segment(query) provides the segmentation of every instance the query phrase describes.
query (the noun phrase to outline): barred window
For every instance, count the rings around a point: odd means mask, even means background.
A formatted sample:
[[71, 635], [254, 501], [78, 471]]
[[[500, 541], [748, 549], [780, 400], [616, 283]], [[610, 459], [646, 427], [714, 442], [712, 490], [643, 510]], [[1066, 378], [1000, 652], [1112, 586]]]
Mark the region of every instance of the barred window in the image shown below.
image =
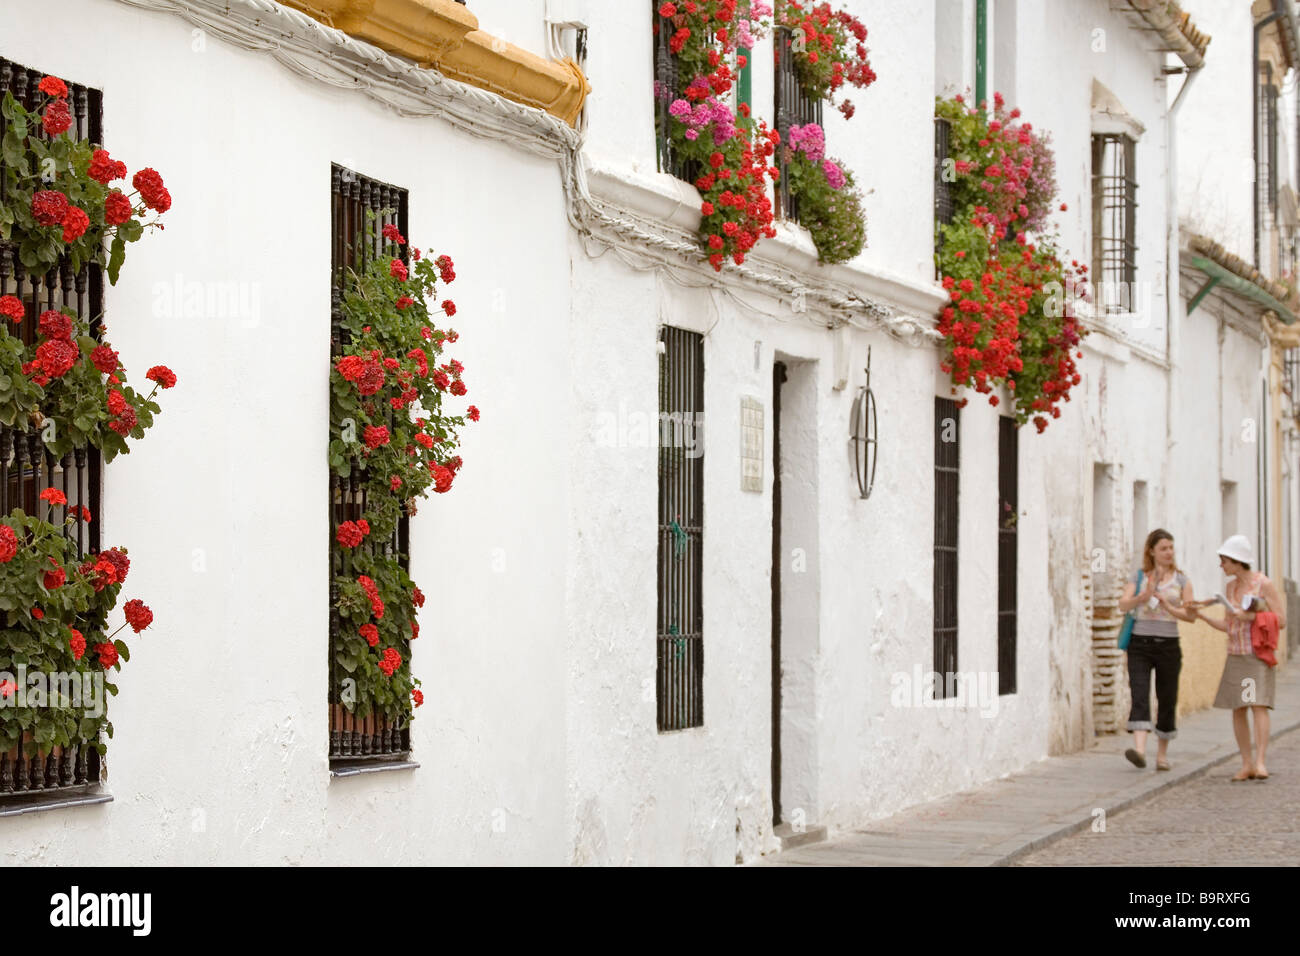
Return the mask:
[[[74, 542], [78, 560], [100, 551], [102, 460], [99, 450], [90, 446], [77, 447], [58, 458], [44, 446], [42, 429], [35, 422], [19, 420], [0, 428], [0, 516], [21, 508], [28, 515], [38, 514], [40, 490], [54, 486], [66, 495], [69, 512], [74, 506], [88, 508], [92, 519], [64, 526], [64, 537]], [[0, 816], [23, 812], [31, 806], [91, 794], [99, 790], [107, 765], [95, 746], [105, 743], [99, 739], [78, 739], [66, 746], [38, 744], [28, 731], [14, 747], [0, 753]], [[24, 302], [26, 317], [11, 331], [28, 347], [37, 339], [37, 318], [43, 311], [67, 309], [88, 320], [92, 336], [98, 340], [104, 313], [103, 276], [101, 267], [90, 262], [74, 273], [67, 257], [40, 277], [26, 272], [15, 243], [0, 240], [0, 295], [15, 295]], [[75, 136], [102, 145], [102, 93], [84, 86], [68, 82]], [[0, 58], [0, 98], [7, 90], [25, 109], [34, 110], [47, 98], [36, 87], [46, 73]], [[18, 673], [10, 643], [0, 640], [0, 672]], [[81, 623], [88, 646], [104, 640], [103, 632]], [[27, 135], [48, 141], [50, 137], [39, 127], [29, 128]], [[9, 133], [7, 121], [0, 119], [0, 137]], [[4, 612], [0, 612], [0, 626], [4, 625]]]
[[657, 721], [660, 732], [703, 726], [702, 563], [703, 511], [703, 459], [702, 432], [704, 367], [702, 334], [665, 326], [660, 331], [659, 411], [658, 603], [657, 624]]
[[1133, 311], [1136, 266], [1136, 217], [1135, 140], [1124, 134], [1105, 133], [1092, 135], [1092, 187], [1093, 275], [1096, 291], [1095, 301], [1103, 311], [1113, 313]]
[[1017, 625], [1018, 609], [1017, 600], [1018, 540], [1017, 536], [1018, 500], [1018, 429], [1014, 418], [1003, 416], [999, 418], [999, 469], [998, 540], [998, 658], [999, 694], [1014, 694], [1017, 688], [1016, 675]]
[[1256, 177], [1254, 196], [1255, 242], [1255, 265], [1270, 271], [1271, 263], [1261, 258], [1261, 250], [1268, 248], [1268, 238], [1275, 227], [1277, 216], [1278, 189], [1277, 172], [1278, 137], [1277, 111], [1278, 91], [1273, 82], [1272, 63], [1263, 63], [1260, 68], [1256, 101], [1257, 116], [1255, 137]]
[[779, 216], [796, 221], [800, 220], [797, 198], [790, 194], [785, 157], [790, 139], [790, 127], [812, 123], [822, 126], [823, 100], [811, 98], [806, 94], [795, 71], [791, 29], [779, 26], [775, 31], [774, 41], [776, 53], [774, 103], [782, 147], [778, 152], [778, 166], [780, 174], [778, 181], [776, 211]]
[[936, 397], [934, 424], [934, 532], [933, 559], [933, 629], [934, 671], [939, 675], [935, 687], [935, 699], [949, 696], [957, 666], [958, 609], [957, 596], [958, 574], [958, 522], [960, 413], [956, 401]]
[[671, 126], [674, 121], [669, 112], [669, 107], [678, 94], [680, 78], [677, 58], [670, 49], [670, 42], [677, 28], [672, 19], [660, 16], [658, 10], [663, 0], [652, 0], [651, 6], [654, 66], [654, 99], [658, 172], [665, 172], [692, 184], [701, 172], [696, 162], [677, 156], [671, 146]]
[[[338, 612], [337, 576], [350, 574], [354, 554], [368, 548], [382, 548], [385, 553], [396, 554], [403, 569], [409, 568], [409, 517], [402, 516], [392, 540], [378, 543], [367, 540], [355, 549], [342, 549], [337, 540], [338, 525], [364, 517], [366, 472], [364, 462], [353, 458], [350, 475], [341, 477], [331, 469], [329, 494], [330, 522], [329, 754], [332, 769], [347, 767], [358, 761], [397, 761], [409, 753], [409, 727], [395, 725], [374, 712], [363, 718], [350, 712], [347, 671], [339, 659], [341, 618]], [[332, 230], [331, 261], [331, 356], [336, 360], [349, 345], [347, 328], [343, 327], [341, 307], [349, 270], [360, 271], [381, 252], [383, 226], [393, 224], [405, 236], [408, 231], [408, 191], [364, 176], [335, 164], [331, 173], [331, 208]], [[409, 640], [399, 650], [404, 660], [410, 660]], [[402, 258], [409, 265], [409, 246], [402, 246]], [[367, 227], [373, 232], [367, 239]]]

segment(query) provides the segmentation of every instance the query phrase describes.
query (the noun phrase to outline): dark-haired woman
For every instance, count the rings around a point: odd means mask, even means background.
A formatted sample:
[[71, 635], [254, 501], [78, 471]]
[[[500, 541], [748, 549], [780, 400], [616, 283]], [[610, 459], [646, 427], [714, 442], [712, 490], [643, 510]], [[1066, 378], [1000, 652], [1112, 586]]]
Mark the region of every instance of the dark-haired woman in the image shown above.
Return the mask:
[[1176, 736], [1177, 691], [1182, 658], [1177, 621], [1195, 621], [1196, 613], [1186, 607], [1193, 601], [1192, 585], [1175, 564], [1173, 536], [1167, 531], [1157, 528], [1148, 535], [1143, 551], [1140, 590], [1138, 571], [1126, 585], [1119, 603], [1120, 611], [1132, 612], [1135, 618], [1130, 644], [1127, 650], [1131, 705], [1127, 729], [1134, 734], [1134, 747], [1127, 750], [1124, 756], [1139, 769], [1146, 766], [1146, 736], [1153, 728], [1150, 711], [1151, 674], [1154, 670], [1158, 714], [1153, 729], [1158, 739], [1156, 769], [1162, 771], [1171, 769], [1167, 757], [1168, 742]]

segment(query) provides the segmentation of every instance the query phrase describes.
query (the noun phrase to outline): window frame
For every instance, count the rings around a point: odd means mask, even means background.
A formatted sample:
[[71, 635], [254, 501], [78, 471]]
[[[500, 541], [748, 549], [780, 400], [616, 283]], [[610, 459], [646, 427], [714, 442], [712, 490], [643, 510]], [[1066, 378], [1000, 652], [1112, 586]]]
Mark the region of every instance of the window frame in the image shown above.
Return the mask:
[[[933, 566], [933, 670], [938, 676], [934, 689], [934, 699], [945, 699], [949, 688], [955, 690], [958, 659], [959, 619], [958, 592], [960, 560], [959, 544], [960, 498], [960, 407], [954, 399], [936, 396], [934, 410], [934, 521]], [[951, 442], [943, 441], [944, 423], [950, 420], [954, 423], [954, 436]]]
[[1091, 138], [1092, 170], [1092, 274], [1098, 311], [1108, 314], [1121, 314], [1134, 312], [1134, 297], [1137, 269], [1136, 212], [1137, 208], [1136, 139], [1127, 132], [1093, 132]]

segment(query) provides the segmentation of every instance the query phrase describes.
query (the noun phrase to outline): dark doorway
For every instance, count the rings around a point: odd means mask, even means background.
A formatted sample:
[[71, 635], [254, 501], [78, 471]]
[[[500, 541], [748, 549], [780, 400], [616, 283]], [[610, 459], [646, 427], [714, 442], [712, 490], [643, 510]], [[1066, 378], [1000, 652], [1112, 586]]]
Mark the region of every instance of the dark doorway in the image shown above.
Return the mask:
[[772, 463], [773, 485], [772, 513], [771, 614], [771, 782], [774, 826], [782, 823], [781, 792], [781, 577], [782, 557], [781, 534], [781, 489], [780, 424], [781, 388], [787, 377], [785, 364], [777, 361], [774, 365], [772, 399]]

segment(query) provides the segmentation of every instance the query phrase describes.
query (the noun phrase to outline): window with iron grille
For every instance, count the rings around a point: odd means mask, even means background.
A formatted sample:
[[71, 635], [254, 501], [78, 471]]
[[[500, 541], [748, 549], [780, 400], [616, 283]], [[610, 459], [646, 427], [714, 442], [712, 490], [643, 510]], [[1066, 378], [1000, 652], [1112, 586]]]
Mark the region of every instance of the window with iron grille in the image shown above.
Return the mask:
[[[808, 97], [795, 71], [791, 29], [779, 26], [775, 31], [774, 40], [776, 56], [774, 76], [774, 104], [781, 144], [790, 144], [790, 127], [813, 123], [822, 126], [822, 99]], [[776, 211], [778, 215], [790, 220], [799, 221], [798, 199], [790, 194], [787, 172], [786, 149], [784, 145], [778, 152], [778, 167], [781, 173], [778, 180]]]
[[1135, 141], [1126, 134], [1107, 134], [1092, 135], [1092, 182], [1093, 280], [1096, 285], [1096, 302], [1103, 311], [1112, 313], [1132, 311], [1134, 303], [1134, 286], [1136, 270], [1136, 212]]
[[658, 10], [663, 0], [652, 0], [651, 7], [654, 63], [654, 97], [658, 172], [665, 172], [692, 184], [701, 172], [697, 162], [678, 157], [672, 148], [670, 134], [673, 119], [669, 112], [670, 105], [677, 96], [680, 81], [677, 58], [670, 50], [669, 43], [676, 29], [671, 19], [660, 16]]
[[1255, 266], [1271, 268], [1271, 264], [1261, 259], [1261, 251], [1276, 222], [1278, 190], [1277, 175], [1277, 153], [1278, 147], [1277, 108], [1278, 92], [1273, 83], [1272, 63], [1263, 63], [1258, 78], [1256, 133], [1256, 178], [1254, 191], [1255, 237]]
[[[11, 426], [0, 426], [0, 514], [6, 515], [20, 507], [28, 516], [38, 513], [38, 493], [49, 486], [61, 489], [67, 498], [69, 512], [74, 505], [90, 509], [91, 521], [74, 521], [75, 528], [65, 525], [64, 534], [75, 543], [78, 560], [100, 550], [102, 457], [94, 447], [79, 447], [57, 459], [43, 445], [41, 430], [29, 422], [17, 421]], [[28, 738], [10, 751], [0, 753], [0, 815], [18, 811], [21, 805], [82, 794], [98, 789], [103, 777], [104, 761], [93, 745], [102, 741], [84, 739], [68, 746], [38, 747]], [[0, 241], [0, 295], [15, 295], [25, 302], [26, 316], [11, 332], [29, 346], [37, 339], [37, 317], [46, 310], [70, 309], [89, 320], [91, 334], [98, 340], [104, 316], [103, 277], [101, 267], [90, 262], [74, 273], [67, 259], [38, 278], [26, 272], [13, 242]], [[76, 136], [102, 145], [102, 93], [79, 84], [68, 83]], [[23, 107], [34, 111], [46, 98], [36, 87], [46, 73], [0, 58], [0, 97], [8, 90]], [[17, 672], [7, 644], [0, 641], [0, 671]], [[104, 640], [104, 635], [83, 624], [81, 628], [89, 646]], [[28, 130], [28, 135], [50, 140], [40, 127]]]
[[957, 667], [958, 610], [957, 597], [958, 573], [958, 520], [960, 440], [959, 410], [956, 401], [936, 397], [934, 427], [934, 573], [933, 590], [934, 624], [933, 630], [934, 670], [940, 677], [936, 680], [935, 698], [943, 698], [955, 691], [952, 684]]
[[998, 595], [998, 657], [999, 695], [1016, 693], [1017, 586], [1018, 450], [1018, 431], [1014, 418], [999, 417]]
[[[336, 538], [339, 523], [361, 519], [366, 505], [364, 490], [366, 475], [364, 462], [354, 459], [349, 476], [341, 477], [331, 469], [329, 493], [330, 534], [329, 751], [332, 766], [360, 759], [395, 760], [409, 752], [409, 727], [396, 725], [374, 713], [364, 718], [351, 714], [346, 705], [347, 674], [337, 660], [341, 620], [338, 611], [337, 575], [350, 573], [354, 554], [377, 547], [389, 554], [397, 554], [403, 570], [409, 567], [409, 518], [403, 515], [390, 542], [366, 541], [355, 549], [343, 549]], [[331, 208], [332, 230], [331, 261], [331, 357], [337, 361], [349, 345], [348, 333], [342, 322], [341, 304], [351, 271], [362, 272], [368, 262], [381, 254], [383, 226], [393, 224], [404, 236], [408, 233], [408, 190], [369, 178], [335, 164], [331, 172]], [[409, 642], [398, 649], [405, 661], [410, 659]], [[409, 246], [403, 246], [401, 256], [409, 264]]]
[[[951, 183], [945, 176], [949, 159], [951, 126], [947, 119], [940, 117], [934, 117], [934, 216], [935, 220], [934, 233], [934, 247], [936, 256], [941, 252], [943, 243], [943, 234], [941, 226], [949, 224], [953, 221], [955, 210], [951, 192]], [[936, 278], [939, 273], [937, 260], [936, 262]]]
[[703, 335], [667, 326], [660, 331], [659, 410], [658, 606], [657, 617], [657, 722], [660, 732], [703, 726], [702, 561], [703, 510]]

